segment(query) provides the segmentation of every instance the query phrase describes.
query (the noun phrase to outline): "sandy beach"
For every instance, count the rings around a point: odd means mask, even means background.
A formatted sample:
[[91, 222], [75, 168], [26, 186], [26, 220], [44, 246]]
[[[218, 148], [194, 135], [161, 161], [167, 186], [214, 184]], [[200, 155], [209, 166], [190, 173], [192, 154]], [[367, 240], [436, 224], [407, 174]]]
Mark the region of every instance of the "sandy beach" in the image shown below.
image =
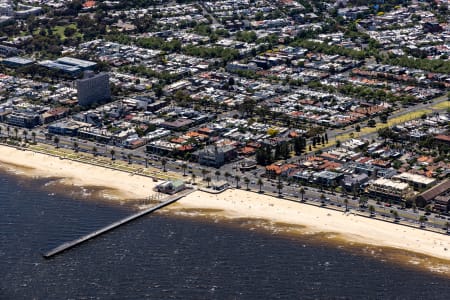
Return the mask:
[[0, 164], [3, 162], [6, 168], [13, 166], [17, 166], [20, 174], [32, 177], [51, 177], [62, 178], [60, 182], [64, 184], [88, 187], [105, 187], [117, 200], [127, 200], [144, 199], [153, 194], [153, 188], [156, 183], [151, 178], [140, 176], [132, 175], [128, 173], [72, 161], [29, 151], [24, 151], [13, 148], [0, 145]]
[[230, 189], [218, 195], [197, 191], [185, 197], [176, 203], [171, 209], [203, 209], [210, 210], [221, 216], [229, 218], [241, 218], [264, 219], [277, 223], [283, 223], [306, 226], [303, 233], [312, 234], [326, 232], [336, 233], [348, 240], [360, 243], [394, 248], [411, 251], [450, 261], [450, 236], [434, 233], [427, 231], [375, 220], [350, 214], [293, 202], [280, 200], [276, 198], [242, 190]]
[[[366, 218], [331, 210], [293, 202], [242, 190], [231, 189], [219, 194], [211, 194], [199, 191], [195, 191], [168, 208], [173, 213], [180, 212], [184, 209], [197, 210], [210, 210], [210, 214], [226, 218], [239, 218], [264, 219], [274, 223], [280, 223], [304, 226], [303, 234], [328, 233], [336, 233], [347, 240], [359, 243], [395, 248], [423, 254], [445, 260], [450, 261], [450, 236], [430, 232]], [[153, 194], [153, 188], [156, 183], [150, 178], [109, 169], [85, 164], [32, 152], [19, 150], [10, 147], [0, 146], [0, 164], [7, 168], [18, 169], [23, 168], [20, 174], [32, 177], [52, 177], [63, 178], [61, 183], [89, 187], [106, 187], [117, 195], [120, 200], [133, 199], [143, 199]]]

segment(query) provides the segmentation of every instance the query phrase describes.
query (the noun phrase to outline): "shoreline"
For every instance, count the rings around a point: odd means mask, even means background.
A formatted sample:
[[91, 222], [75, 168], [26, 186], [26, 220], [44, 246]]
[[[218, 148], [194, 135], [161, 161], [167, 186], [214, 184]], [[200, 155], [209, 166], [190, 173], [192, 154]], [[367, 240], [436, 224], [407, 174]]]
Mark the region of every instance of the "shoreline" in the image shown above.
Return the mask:
[[[237, 189], [229, 189], [220, 194], [211, 194], [200, 191], [194, 191], [166, 209], [170, 212], [176, 214], [186, 210], [204, 211], [207, 216], [231, 219], [259, 219], [275, 224], [287, 224], [298, 229], [296, 234], [305, 234], [309, 235], [327, 233], [336, 235], [348, 242], [403, 250], [443, 260], [448, 262], [447, 266], [450, 270], [450, 236], [382, 221], [313, 206]], [[24, 151], [11, 147], [0, 145], [0, 164], [5, 164], [12, 169], [23, 170], [20, 174], [33, 178], [61, 178], [58, 182], [65, 185], [73, 185], [85, 187], [103, 187], [106, 193], [112, 192], [117, 198], [106, 200], [116, 203], [120, 201], [132, 201], [145, 199], [154, 194], [153, 187], [157, 184], [151, 178], [69, 160], [30, 151]]]
[[197, 191], [181, 199], [168, 209], [174, 211], [186, 209], [193, 210], [210, 210], [209, 215], [231, 219], [260, 219], [275, 223], [286, 224], [305, 227], [298, 230], [301, 234], [311, 235], [325, 233], [336, 234], [347, 241], [367, 245], [386, 247], [403, 250], [440, 259], [447, 261], [450, 269], [450, 236], [382, 221], [313, 206], [296, 202], [286, 201], [270, 196], [249, 192], [242, 190], [230, 189], [218, 195]]
[[[211, 209], [197, 209], [183, 208], [179, 207], [177, 211], [168, 212], [166, 215], [184, 220], [192, 220], [214, 226], [224, 226], [234, 230], [243, 230], [271, 237], [286, 239], [298, 244], [300, 248], [310, 244], [314, 246], [324, 246], [336, 250], [340, 250], [380, 262], [398, 265], [404, 268], [432, 274], [448, 278], [450, 278], [450, 261], [443, 259], [409, 250], [401, 249], [377, 244], [371, 244], [355, 241], [348, 236], [335, 232], [329, 231], [311, 232], [306, 225], [291, 224], [279, 222], [274, 222], [270, 220], [258, 218], [246, 218], [242, 217], [232, 218], [228, 218], [224, 216], [223, 211]], [[162, 211], [158, 213], [165, 214]]]
[[122, 201], [129, 200], [138, 200], [145, 199], [156, 193], [152, 190], [157, 183], [148, 177], [136, 175], [117, 170], [97, 166], [65, 159], [60, 159], [56, 157], [27, 150], [25, 151], [11, 147], [0, 145], [0, 164], [4, 164], [5, 169], [15, 169], [19, 170], [19, 174], [29, 177], [46, 178], [60, 178], [58, 182], [65, 185], [72, 185], [86, 187], [102, 188], [108, 193], [112, 193], [117, 199]]

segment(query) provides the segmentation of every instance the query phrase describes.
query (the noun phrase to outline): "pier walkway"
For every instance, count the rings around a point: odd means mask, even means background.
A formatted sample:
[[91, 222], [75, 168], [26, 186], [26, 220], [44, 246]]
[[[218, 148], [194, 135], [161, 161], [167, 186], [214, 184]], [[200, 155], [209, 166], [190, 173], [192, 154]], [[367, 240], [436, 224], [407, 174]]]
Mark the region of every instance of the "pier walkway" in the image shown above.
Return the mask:
[[60, 253], [76, 246], [110, 231], [125, 224], [137, 219], [143, 216], [154, 212], [177, 201], [188, 194], [192, 193], [195, 190], [190, 189], [175, 195], [171, 196], [163, 202], [157, 205], [134, 214], [98, 230], [72, 241], [64, 243], [59, 246], [48, 251], [43, 254], [44, 258], [50, 258]]

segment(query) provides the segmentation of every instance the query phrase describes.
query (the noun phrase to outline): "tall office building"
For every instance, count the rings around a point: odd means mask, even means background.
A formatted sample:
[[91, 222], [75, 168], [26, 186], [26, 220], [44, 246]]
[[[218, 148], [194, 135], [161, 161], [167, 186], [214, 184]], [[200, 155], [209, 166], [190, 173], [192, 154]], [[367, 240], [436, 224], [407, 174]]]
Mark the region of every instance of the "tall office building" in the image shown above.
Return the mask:
[[109, 80], [109, 76], [107, 73], [103, 73], [95, 74], [91, 71], [86, 71], [83, 78], [76, 81], [78, 100], [79, 105], [84, 106], [88, 106], [94, 103], [102, 102], [107, 101], [111, 99], [111, 94]]

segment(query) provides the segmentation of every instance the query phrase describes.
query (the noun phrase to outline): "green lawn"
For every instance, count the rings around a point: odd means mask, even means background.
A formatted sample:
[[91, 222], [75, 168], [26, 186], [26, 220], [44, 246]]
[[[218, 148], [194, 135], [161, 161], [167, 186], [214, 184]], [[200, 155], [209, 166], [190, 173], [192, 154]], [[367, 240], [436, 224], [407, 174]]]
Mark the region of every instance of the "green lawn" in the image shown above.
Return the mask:
[[163, 172], [160, 170], [152, 167], [146, 168], [140, 165], [130, 164], [126, 162], [122, 161], [113, 161], [109, 158], [101, 157], [102, 156], [93, 157], [92, 155], [81, 153], [80, 152], [76, 153], [73, 150], [64, 148], [59, 148], [57, 149], [49, 146], [39, 145], [29, 145], [29, 149], [64, 158], [71, 159], [81, 162], [92, 164], [94, 164], [105, 167], [112, 168], [126, 172], [145, 175], [157, 178], [161, 180], [168, 180], [183, 179], [181, 175], [177, 173], [167, 172]]
[[[76, 31], [73, 35], [75, 38], [79, 36], [82, 37], [83, 35], [79, 32], [76, 24], [74, 23], [62, 26], [60, 26], [58, 25], [53, 27], [52, 30], [53, 34], [59, 36], [61, 40], [65, 40], [67, 38], [64, 33], [65, 29], [68, 28], [72, 28], [76, 30]], [[40, 27], [33, 32], [33, 35], [38, 35], [41, 29]]]
[[377, 122], [376, 127], [365, 127], [361, 129], [361, 134], [366, 134], [375, 132], [379, 129], [389, 127], [410, 121], [415, 119], [419, 119], [423, 114], [428, 114], [432, 112], [431, 110], [423, 109], [421, 110], [415, 111], [405, 114], [399, 116], [391, 119], [389, 119], [387, 123], [378, 123]]
[[445, 102], [441, 102], [432, 106], [431, 108], [438, 110], [447, 109], [449, 109], [450, 107], [450, 101], [443, 101]]
[[399, 116], [391, 119], [389, 119], [387, 123], [377, 123], [375, 127], [363, 127], [360, 132], [346, 133], [335, 136], [337, 137], [333, 140], [331, 140], [327, 143], [322, 145], [316, 145], [316, 147], [312, 148], [312, 151], [316, 151], [321, 149], [327, 147], [335, 145], [337, 139], [342, 142], [346, 141], [352, 138], [357, 138], [363, 135], [372, 133], [377, 132], [378, 129], [389, 127], [407, 122], [415, 119], [419, 119], [423, 114], [428, 114], [432, 112], [431, 110], [423, 109], [421, 110], [415, 111], [405, 114]]

